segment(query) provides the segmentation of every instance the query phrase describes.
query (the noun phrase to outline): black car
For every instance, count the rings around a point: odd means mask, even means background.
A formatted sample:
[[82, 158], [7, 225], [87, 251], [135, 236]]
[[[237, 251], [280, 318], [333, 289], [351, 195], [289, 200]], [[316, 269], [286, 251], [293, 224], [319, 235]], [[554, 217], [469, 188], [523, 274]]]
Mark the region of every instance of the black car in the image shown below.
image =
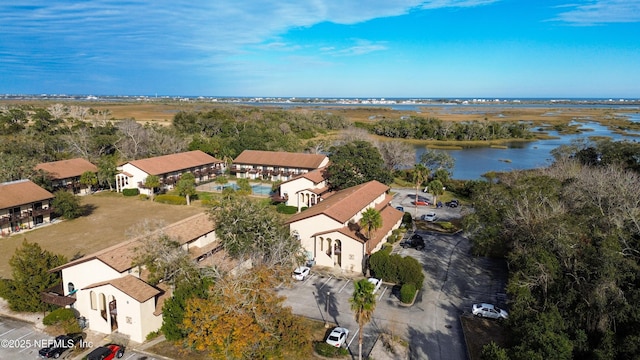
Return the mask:
[[459, 206], [459, 201], [456, 199], [454, 199], [446, 203], [446, 206], [453, 208], [455, 208]]
[[67, 335], [61, 335], [52, 340], [48, 347], [43, 348], [39, 350], [39, 356], [42, 358], [58, 358], [66, 351], [72, 348], [77, 344], [81, 342], [83, 338], [82, 334], [69, 334]]
[[404, 248], [415, 248], [418, 250], [423, 250], [425, 246], [425, 244], [424, 240], [421, 235], [415, 234], [408, 239], [400, 243], [400, 246]]

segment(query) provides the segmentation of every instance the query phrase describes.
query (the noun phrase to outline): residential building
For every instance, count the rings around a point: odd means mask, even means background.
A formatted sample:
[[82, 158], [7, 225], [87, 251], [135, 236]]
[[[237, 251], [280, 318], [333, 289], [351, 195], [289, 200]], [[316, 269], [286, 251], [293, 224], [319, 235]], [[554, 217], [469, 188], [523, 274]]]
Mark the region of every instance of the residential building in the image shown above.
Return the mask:
[[238, 178], [257, 179], [273, 181], [287, 181], [299, 175], [326, 166], [329, 162], [327, 155], [315, 154], [295, 153], [276, 151], [245, 150], [234, 160], [229, 172]]
[[131, 189], [138, 188], [141, 194], [151, 195], [152, 189], [145, 187], [145, 181], [148, 176], [153, 175], [158, 176], [161, 184], [160, 189], [172, 189], [179, 179], [181, 175], [188, 172], [193, 174], [197, 183], [213, 179], [219, 174], [223, 173], [225, 169], [224, 161], [215, 158], [199, 150], [130, 161], [118, 167], [119, 172], [116, 176], [116, 189], [119, 193], [124, 189]]
[[[61, 306], [68, 306], [75, 309], [85, 319], [89, 329], [106, 334], [116, 332], [129, 336], [131, 340], [142, 343], [149, 333], [156, 331], [162, 326], [162, 306], [165, 299], [172, 295], [170, 289], [162, 283], [156, 286], [146, 282], [146, 270], [133, 265], [137, 254], [136, 250], [142, 246], [144, 238], [141, 236], [91, 254], [50, 270], [52, 272], [60, 272], [62, 280], [58, 286], [42, 294], [43, 301]], [[221, 250], [214, 231], [214, 225], [207, 213], [201, 213], [158, 230], [157, 235], [164, 234], [177, 241], [190, 253], [192, 258], [201, 261]]]
[[75, 158], [73, 159], [36, 164], [36, 170], [44, 171], [51, 182], [51, 185], [54, 191], [61, 189], [67, 190], [77, 194], [83, 195], [89, 193], [89, 187], [84, 185], [80, 184], [80, 178], [83, 173], [89, 171], [97, 174], [98, 168], [90, 162], [82, 158]]
[[[387, 193], [390, 188], [376, 180], [339, 191], [309, 208], [292, 216], [287, 221], [291, 231], [300, 240], [308, 259], [314, 261], [315, 265], [333, 267], [352, 272], [364, 272], [366, 268], [366, 262], [369, 256], [380, 249], [394, 229], [398, 228], [401, 224], [403, 213], [390, 205], [392, 196]], [[369, 238], [367, 232], [359, 225], [363, 212], [370, 208], [378, 210], [382, 218], [382, 227], [371, 233]]]
[[51, 203], [55, 195], [26, 179], [0, 183], [0, 235], [5, 236], [18, 231], [31, 228], [51, 221], [51, 216], [53, 209]]
[[280, 184], [278, 190], [278, 199], [273, 199], [282, 202], [289, 206], [296, 206], [300, 212], [303, 208], [310, 207], [327, 198], [333, 194], [329, 189], [327, 181], [325, 177], [325, 167], [313, 170], [297, 176]]

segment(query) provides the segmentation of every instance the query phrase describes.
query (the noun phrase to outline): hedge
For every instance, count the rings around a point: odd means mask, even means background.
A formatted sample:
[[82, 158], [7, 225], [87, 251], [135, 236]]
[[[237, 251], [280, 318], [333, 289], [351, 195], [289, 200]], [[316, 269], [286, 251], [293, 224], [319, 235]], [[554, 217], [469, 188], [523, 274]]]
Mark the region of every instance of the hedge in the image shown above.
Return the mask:
[[297, 213], [297, 207], [293, 206], [288, 206], [284, 203], [281, 203], [276, 206], [276, 209], [278, 213], [287, 214], [293, 214]]
[[66, 308], [59, 308], [46, 315], [43, 319], [43, 324], [47, 326], [57, 324], [63, 321], [66, 321], [71, 319], [75, 319], [75, 315], [72, 309]]
[[176, 195], [163, 194], [155, 196], [155, 200], [156, 202], [160, 203], [176, 205], [186, 205], [187, 203], [186, 199], [187, 198]]
[[330, 345], [325, 342], [316, 342], [314, 346], [315, 350], [317, 354], [326, 357], [333, 357], [331, 358], [339, 357], [343, 357], [349, 355], [349, 351], [342, 347], [337, 347]]
[[402, 286], [400, 290], [400, 301], [403, 303], [408, 304], [412, 302], [415, 296], [416, 292], [416, 287], [412, 284], [408, 283], [403, 285]]
[[421, 288], [424, 280], [424, 275], [422, 271], [422, 267], [417, 260], [409, 256], [405, 257], [395, 254], [391, 254], [387, 251], [378, 251], [369, 257], [369, 267], [374, 276], [381, 279], [386, 282], [401, 284], [412, 284], [417, 288]]
[[139, 189], [135, 188], [133, 189], [124, 189], [122, 190], [122, 194], [125, 196], [136, 196], [140, 194]]

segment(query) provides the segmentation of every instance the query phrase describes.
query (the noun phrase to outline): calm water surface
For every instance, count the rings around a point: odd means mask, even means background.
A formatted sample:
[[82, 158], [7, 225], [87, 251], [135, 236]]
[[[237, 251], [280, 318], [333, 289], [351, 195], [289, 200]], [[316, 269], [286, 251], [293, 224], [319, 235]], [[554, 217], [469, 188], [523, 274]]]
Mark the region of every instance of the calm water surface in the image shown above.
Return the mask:
[[[538, 168], [550, 165], [553, 159], [551, 151], [561, 145], [569, 145], [574, 139], [586, 138], [593, 136], [607, 136], [614, 140], [622, 140], [639, 141], [640, 137], [634, 136], [624, 136], [612, 133], [607, 127], [595, 122], [580, 123], [582, 128], [592, 130], [581, 134], [561, 135], [553, 132], [549, 134], [560, 137], [558, 139], [542, 140], [524, 143], [520, 142], [508, 144], [509, 148], [505, 149], [487, 148], [471, 148], [459, 150], [441, 150], [450, 154], [455, 159], [455, 165], [453, 171], [453, 178], [467, 180], [480, 179], [484, 173], [491, 171], [506, 171]], [[424, 146], [416, 146], [416, 159], [418, 160], [425, 150]], [[635, 117], [632, 121], [640, 121], [640, 114]]]

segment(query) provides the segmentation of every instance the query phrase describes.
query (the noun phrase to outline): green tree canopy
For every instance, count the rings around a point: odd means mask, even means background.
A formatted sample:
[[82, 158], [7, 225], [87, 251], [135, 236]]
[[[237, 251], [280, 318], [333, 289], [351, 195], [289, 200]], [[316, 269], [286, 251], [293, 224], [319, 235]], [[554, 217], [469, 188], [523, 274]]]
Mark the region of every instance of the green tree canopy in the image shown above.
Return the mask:
[[196, 194], [196, 187], [195, 178], [192, 173], [184, 173], [180, 178], [176, 185], [176, 188], [181, 196], [185, 196], [187, 201], [187, 205], [190, 205], [190, 197]]
[[92, 192], [93, 185], [94, 186], [98, 184], [98, 178], [95, 172], [91, 171], [86, 171], [81, 174], [80, 181], [79, 179], [80, 184], [87, 186], [89, 190], [89, 192]]
[[290, 269], [301, 262], [302, 249], [300, 242], [291, 235], [288, 227], [284, 225], [281, 215], [265, 203], [243, 196], [229, 196], [222, 199], [218, 205], [211, 209], [211, 214], [217, 226], [216, 233], [223, 247], [231, 257], [241, 260], [251, 260], [254, 265], [265, 264], [269, 266], [275, 275], [283, 278], [290, 278]]
[[144, 183], [145, 187], [151, 189], [151, 199], [153, 200], [154, 195], [155, 193], [155, 189], [159, 187], [160, 185], [160, 178], [156, 175], [150, 175], [145, 178], [145, 179]]
[[326, 171], [329, 184], [332, 189], [339, 190], [365, 183], [372, 180], [376, 180], [385, 184], [389, 184], [394, 180], [391, 171], [387, 169], [378, 149], [366, 141], [354, 141], [343, 145], [332, 147], [330, 150], [330, 158], [331, 162]]
[[66, 263], [67, 259], [63, 256], [54, 254], [46, 250], [43, 250], [38, 243], [30, 243], [25, 239], [20, 247], [16, 249], [15, 254], [10, 258], [9, 265], [11, 266], [12, 278], [4, 284], [5, 288], [2, 291], [2, 295], [8, 302], [11, 309], [15, 311], [25, 311], [32, 312], [43, 311], [49, 307], [41, 301], [41, 293], [47, 289], [57, 284], [60, 280], [59, 273], [50, 273], [49, 270]]
[[66, 219], [73, 219], [78, 217], [82, 215], [82, 208], [80, 204], [80, 198], [69, 191], [60, 190], [55, 193], [55, 197], [52, 203], [52, 205], [56, 214], [60, 215]]

